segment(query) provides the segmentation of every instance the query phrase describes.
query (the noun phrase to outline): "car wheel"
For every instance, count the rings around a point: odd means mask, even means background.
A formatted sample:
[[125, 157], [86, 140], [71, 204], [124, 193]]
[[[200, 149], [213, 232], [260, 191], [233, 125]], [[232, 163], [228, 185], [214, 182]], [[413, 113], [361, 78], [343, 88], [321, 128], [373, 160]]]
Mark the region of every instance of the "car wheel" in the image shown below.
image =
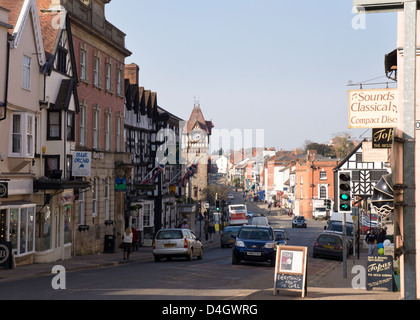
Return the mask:
[[239, 264], [240, 260], [234, 255], [232, 255], [232, 264], [235, 265]]
[[201, 248], [200, 255], [197, 256], [197, 259], [202, 260], [203, 258], [203, 248]]
[[225, 248], [225, 245], [221, 244], [221, 247], [222, 249]]
[[191, 261], [193, 260], [193, 250], [191, 247], [191, 250], [188, 256], [187, 257], [188, 260]]
[[275, 259], [272, 259], [270, 262], [271, 267], [275, 267]]
[[158, 256], [154, 256], [154, 261], [156, 262], [160, 262], [160, 257]]
[[314, 253], [313, 254], [313, 258], [316, 259], [318, 258], [318, 255]]

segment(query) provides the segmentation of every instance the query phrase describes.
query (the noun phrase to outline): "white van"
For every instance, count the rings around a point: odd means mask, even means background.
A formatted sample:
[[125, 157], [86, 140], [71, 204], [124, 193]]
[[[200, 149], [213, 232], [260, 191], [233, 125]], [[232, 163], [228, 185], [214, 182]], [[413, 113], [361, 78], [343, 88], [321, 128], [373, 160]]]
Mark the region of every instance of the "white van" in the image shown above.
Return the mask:
[[254, 216], [256, 217], [252, 217], [248, 220], [248, 224], [251, 225], [269, 226], [268, 219], [264, 216]]

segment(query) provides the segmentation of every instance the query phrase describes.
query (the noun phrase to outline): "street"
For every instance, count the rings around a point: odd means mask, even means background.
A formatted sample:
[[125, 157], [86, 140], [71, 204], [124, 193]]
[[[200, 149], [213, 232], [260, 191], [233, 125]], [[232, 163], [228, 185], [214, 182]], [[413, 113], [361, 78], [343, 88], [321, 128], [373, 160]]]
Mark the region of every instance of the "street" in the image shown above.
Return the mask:
[[[242, 262], [238, 265], [231, 265], [231, 248], [222, 249], [218, 246], [213, 246], [205, 249], [203, 261], [195, 259], [191, 262], [183, 258], [155, 263], [150, 255], [150, 260], [130, 263], [109, 267], [70, 272], [66, 273], [66, 290], [53, 290], [51, 283], [54, 275], [2, 283], [0, 287], [0, 299], [75, 300], [122, 300], [129, 299], [150, 300], [213, 300], [236, 299], [253, 299], [256, 293], [269, 289], [273, 287], [273, 268], [267, 263], [260, 263]], [[308, 228], [291, 228], [291, 217], [274, 215], [272, 212], [268, 217], [270, 224], [273, 228], [280, 228], [286, 231], [289, 245], [307, 246], [309, 250], [308, 277], [309, 284], [316, 280], [317, 275], [341, 262], [332, 260], [312, 258], [312, 248], [315, 236], [322, 231], [326, 221], [308, 220]], [[248, 210], [257, 213], [265, 212], [251, 202], [248, 206]], [[235, 197], [234, 203], [243, 202], [242, 194], [234, 192]]]

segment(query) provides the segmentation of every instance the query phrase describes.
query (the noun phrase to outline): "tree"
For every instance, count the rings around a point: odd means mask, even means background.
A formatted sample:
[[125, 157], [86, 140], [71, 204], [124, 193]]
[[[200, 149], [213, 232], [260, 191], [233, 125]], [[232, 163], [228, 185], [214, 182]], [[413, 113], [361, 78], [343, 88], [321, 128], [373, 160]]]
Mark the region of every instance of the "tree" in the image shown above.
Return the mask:
[[305, 150], [306, 152], [310, 150], [316, 150], [318, 154], [322, 155], [325, 157], [335, 157], [336, 155], [336, 153], [334, 149], [331, 145], [325, 144], [320, 144], [315, 142], [309, 141], [305, 141]]
[[331, 145], [332, 145], [335, 151], [337, 158], [343, 159], [344, 158], [353, 150], [355, 146], [353, 141], [351, 139], [351, 135], [347, 132], [343, 132], [339, 133], [336, 133], [333, 137], [331, 141]]

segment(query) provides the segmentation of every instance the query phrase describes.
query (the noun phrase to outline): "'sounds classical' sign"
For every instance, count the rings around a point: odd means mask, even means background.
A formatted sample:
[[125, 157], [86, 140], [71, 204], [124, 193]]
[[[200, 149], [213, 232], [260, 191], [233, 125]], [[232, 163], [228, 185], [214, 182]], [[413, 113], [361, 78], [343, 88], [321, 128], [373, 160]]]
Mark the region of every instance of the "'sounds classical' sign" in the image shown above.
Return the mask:
[[399, 118], [398, 97], [397, 89], [362, 89], [360, 90], [349, 90], [348, 94], [349, 106], [349, 120], [348, 118], [349, 128], [390, 128], [397, 127]]

